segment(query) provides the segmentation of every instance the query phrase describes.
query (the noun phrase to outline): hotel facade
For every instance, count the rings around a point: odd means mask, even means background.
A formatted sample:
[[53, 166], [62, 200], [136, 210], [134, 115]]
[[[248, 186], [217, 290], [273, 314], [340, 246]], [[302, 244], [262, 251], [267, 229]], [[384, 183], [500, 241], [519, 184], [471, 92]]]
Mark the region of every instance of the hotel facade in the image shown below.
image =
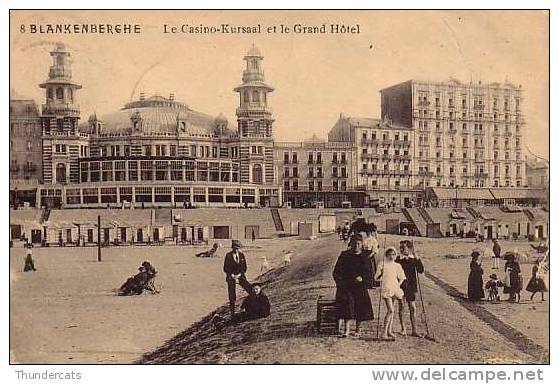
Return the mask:
[[509, 83], [465, 84], [455, 80], [440, 83], [436, 82], [411, 80], [381, 90], [381, 119], [391, 125], [407, 127], [415, 132], [413, 136], [413, 147], [412, 184], [422, 187], [437, 186], [473, 188], [504, 187], [525, 187], [525, 163], [523, 147], [525, 121], [522, 106], [522, 88]]

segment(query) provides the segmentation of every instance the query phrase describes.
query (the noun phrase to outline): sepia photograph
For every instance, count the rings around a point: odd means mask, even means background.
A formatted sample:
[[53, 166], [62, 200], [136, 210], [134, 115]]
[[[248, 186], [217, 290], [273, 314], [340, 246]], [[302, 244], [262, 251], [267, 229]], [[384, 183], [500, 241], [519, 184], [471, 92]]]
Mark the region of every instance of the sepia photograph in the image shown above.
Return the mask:
[[[539, 364], [550, 364], [550, 65], [550, 10], [9, 10], [9, 198], [9, 364], [37, 364], [309, 364]], [[22, 371], [19, 380], [39, 378]]]

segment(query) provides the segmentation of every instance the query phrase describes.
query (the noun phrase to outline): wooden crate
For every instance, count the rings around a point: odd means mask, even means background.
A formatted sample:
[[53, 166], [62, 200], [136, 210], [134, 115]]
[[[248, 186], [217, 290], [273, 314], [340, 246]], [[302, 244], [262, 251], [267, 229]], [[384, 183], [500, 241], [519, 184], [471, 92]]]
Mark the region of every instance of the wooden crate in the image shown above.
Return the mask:
[[323, 334], [338, 334], [338, 329], [335, 299], [327, 299], [320, 296], [317, 301], [317, 313], [316, 324], [317, 332]]

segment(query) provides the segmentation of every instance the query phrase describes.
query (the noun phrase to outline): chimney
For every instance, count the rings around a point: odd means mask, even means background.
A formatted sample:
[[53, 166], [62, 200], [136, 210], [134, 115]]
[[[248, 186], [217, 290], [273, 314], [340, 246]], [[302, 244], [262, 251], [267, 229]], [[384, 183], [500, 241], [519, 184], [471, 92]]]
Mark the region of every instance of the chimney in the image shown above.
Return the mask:
[[140, 101], [146, 100], [145, 99], [145, 93], [141, 92], [140, 95]]
[[172, 101], [174, 101], [175, 97], [175, 96], [174, 92], [171, 92], [169, 96], [169, 100]]

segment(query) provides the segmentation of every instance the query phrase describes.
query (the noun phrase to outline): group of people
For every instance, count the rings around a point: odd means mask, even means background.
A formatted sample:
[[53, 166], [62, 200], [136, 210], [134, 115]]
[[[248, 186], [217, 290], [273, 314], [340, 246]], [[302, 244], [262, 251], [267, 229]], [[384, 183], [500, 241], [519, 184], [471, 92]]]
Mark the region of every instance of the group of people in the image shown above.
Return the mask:
[[408, 335], [403, 317], [405, 300], [410, 313], [411, 329], [411, 336], [420, 336], [417, 330], [416, 317], [416, 295], [418, 291], [418, 274], [424, 272], [424, 267], [421, 261], [415, 254], [412, 241], [404, 240], [400, 242], [400, 255], [394, 247], [388, 247], [384, 253], [384, 258], [381, 264], [377, 266], [376, 257], [379, 249], [374, 225], [366, 224], [353, 232], [348, 244], [348, 249], [341, 252], [333, 271], [333, 275], [336, 285], [336, 294], [335, 298], [337, 312], [339, 337], [345, 337], [352, 336], [359, 337], [361, 322], [374, 319], [374, 313], [368, 290], [376, 286], [380, 286], [380, 297], [386, 306], [387, 312], [384, 319], [383, 339], [391, 341], [395, 340], [395, 335], [393, 331], [393, 320], [396, 304], [399, 310], [400, 330], [401, 335]]
[[161, 293], [155, 286], [155, 278], [157, 274], [157, 271], [153, 265], [148, 261], [144, 261], [138, 269], [139, 272], [127, 279], [125, 283], [119, 288], [117, 294], [120, 296], [125, 296], [140, 295], [145, 292], [150, 292], [153, 294]]
[[[232, 250], [226, 254], [224, 261], [223, 270], [225, 274], [228, 292], [229, 306], [231, 320], [236, 320], [241, 321], [267, 317], [270, 313], [270, 305], [269, 300], [264, 293], [260, 284], [252, 284], [246, 279], [247, 266], [246, 257], [241, 251], [242, 245], [239, 240], [232, 240]], [[236, 315], [236, 293], [237, 285], [242, 287], [248, 295], [241, 305], [241, 312]]]
[[[504, 293], [509, 295], [508, 301], [514, 303], [519, 303], [523, 286], [523, 279], [520, 264], [520, 254], [516, 251], [507, 253], [502, 257], [505, 261], [504, 270], [504, 279], [500, 279], [494, 272], [489, 276], [489, 280], [484, 285], [483, 280], [484, 271], [482, 267], [482, 251], [474, 250], [471, 254], [470, 270], [468, 278], [468, 299], [475, 302], [485, 298], [484, 288], [487, 293], [488, 301], [495, 303], [500, 301], [500, 288], [502, 288]], [[533, 300], [536, 293], [541, 293], [541, 300], [544, 301], [544, 293], [548, 291], [545, 281], [545, 277], [548, 270], [548, 260], [547, 256], [537, 258], [532, 267], [531, 277], [525, 289], [532, 294], [529, 300]], [[498, 268], [498, 261], [501, 257], [499, 244], [495, 240], [493, 250], [494, 269]]]

